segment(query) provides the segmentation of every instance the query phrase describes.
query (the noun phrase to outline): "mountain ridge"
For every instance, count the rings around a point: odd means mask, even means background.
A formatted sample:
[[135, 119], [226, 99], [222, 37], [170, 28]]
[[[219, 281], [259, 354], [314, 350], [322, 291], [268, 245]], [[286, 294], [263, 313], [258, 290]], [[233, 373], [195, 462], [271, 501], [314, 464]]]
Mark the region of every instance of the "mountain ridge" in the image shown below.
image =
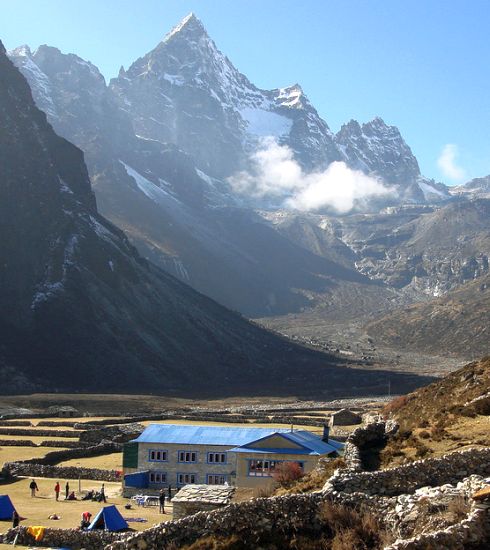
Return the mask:
[[[84, 150], [94, 188], [102, 213], [123, 228], [142, 253], [175, 276], [229, 307], [255, 317], [299, 311], [316, 305], [319, 294], [327, 299], [344, 277], [368, 284], [384, 284], [425, 299], [427, 293], [449, 290], [459, 279], [446, 281], [405, 250], [397, 261], [394, 248], [388, 258], [379, 258], [379, 228], [388, 227], [390, 241], [402, 238], [405, 206], [437, 207], [453, 202], [445, 187], [422, 176], [416, 158], [396, 127], [388, 125], [379, 117], [361, 125], [353, 120], [334, 134], [312, 106], [299, 85], [262, 91], [241, 74], [218, 49], [195, 15], [176, 27], [151, 51], [141, 57], [108, 84], [80, 59], [43, 46], [39, 52], [11, 52], [11, 56], [30, 80], [36, 99], [42, 100], [43, 77], [26, 67], [26, 54], [53, 87], [53, 107], [59, 118], [47, 115], [56, 130]], [[259, 146], [262, 133], [272, 130], [278, 143], [289, 148], [306, 174], [308, 166], [318, 169], [335, 159], [376, 178], [386, 178], [398, 194], [388, 199], [389, 208], [400, 209], [400, 220], [384, 224], [385, 198], [369, 202], [380, 222], [373, 223], [373, 237], [363, 231], [352, 231], [348, 216], [337, 218], [329, 211], [325, 227], [310, 224], [309, 213], [293, 211], [288, 216], [304, 220], [289, 228], [263, 220], [264, 202], [235, 193], [224, 176], [247, 166], [250, 151]], [[355, 222], [369, 227], [371, 214], [360, 213]], [[347, 227], [332, 241], [326, 227]], [[421, 264], [428, 274], [407, 288], [420, 273]], [[266, 217], [280, 216], [280, 210], [270, 210]], [[335, 243], [336, 249], [329, 253], [326, 242]], [[203, 63], [211, 68], [211, 76], [204, 74]], [[211, 167], [224, 160], [218, 170]], [[301, 227], [311, 227], [301, 235]], [[361, 232], [364, 243], [356, 239]], [[435, 254], [436, 263], [444, 259]], [[178, 42], [177, 53], [171, 48]]]
[[26, 80], [0, 49], [0, 113], [0, 156], [2, 171], [0, 190], [0, 228], [3, 238], [0, 244], [0, 290], [1, 312], [0, 367], [4, 381], [2, 391], [10, 392], [31, 390], [166, 391], [173, 393], [196, 393], [246, 392], [291, 391], [290, 383], [314, 387], [320, 378], [333, 380], [345, 376], [346, 370], [334, 365], [331, 357], [313, 352], [266, 332], [184, 285], [139, 256], [122, 232], [99, 215], [81, 150], [56, 134], [46, 120], [46, 115], [35, 106]]

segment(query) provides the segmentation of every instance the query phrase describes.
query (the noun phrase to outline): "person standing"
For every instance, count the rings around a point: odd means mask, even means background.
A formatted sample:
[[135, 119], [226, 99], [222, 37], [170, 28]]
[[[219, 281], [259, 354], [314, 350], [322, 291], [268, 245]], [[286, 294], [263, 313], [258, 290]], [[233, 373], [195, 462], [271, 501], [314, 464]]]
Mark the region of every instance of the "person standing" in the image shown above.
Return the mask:
[[69, 483], [67, 480], [65, 487], [65, 500], [68, 499], [69, 493]]
[[100, 493], [101, 501], [103, 501], [105, 503], [107, 502], [105, 494], [105, 487], [103, 482]]
[[15, 509], [12, 515], [12, 527], [14, 528], [18, 527], [20, 519], [20, 517], [17, 511]]
[[164, 509], [165, 501], [165, 492], [163, 488], [160, 490], [159, 497], [159, 503], [160, 509], [159, 507], [159, 512], [163, 514], [165, 513], [165, 507]]
[[168, 486], [168, 502], [171, 502], [172, 496], [172, 488], [170, 484]]
[[54, 489], [55, 493], [56, 502], [57, 501], [59, 500], [60, 489], [60, 485], [59, 482], [57, 482]]
[[35, 497], [36, 496], [35, 492], [39, 490], [37, 484], [35, 480], [33, 479], [30, 484], [29, 487], [31, 491], [31, 497]]

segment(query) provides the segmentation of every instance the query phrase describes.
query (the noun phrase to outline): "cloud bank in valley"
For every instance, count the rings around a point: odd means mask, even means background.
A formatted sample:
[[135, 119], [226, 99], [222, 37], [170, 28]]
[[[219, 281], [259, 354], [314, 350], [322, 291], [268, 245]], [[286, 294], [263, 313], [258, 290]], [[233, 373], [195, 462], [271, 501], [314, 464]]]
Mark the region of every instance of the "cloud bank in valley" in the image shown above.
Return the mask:
[[438, 159], [437, 163], [443, 175], [452, 180], [456, 181], [464, 179], [466, 176], [466, 171], [455, 162], [458, 155], [458, 147], [454, 144], [446, 144], [443, 149]]
[[358, 204], [373, 198], [396, 194], [394, 189], [386, 186], [378, 179], [367, 175], [359, 171], [350, 169], [344, 162], [333, 162], [325, 170], [306, 174], [294, 157], [293, 151], [287, 146], [278, 144], [273, 138], [263, 138], [260, 147], [250, 158], [250, 170], [239, 172], [227, 179], [236, 192], [250, 197], [275, 200], [282, 203], [283, 207], [304, 211], [313, 211], [329, 207], [340, 213], [347, 213]]

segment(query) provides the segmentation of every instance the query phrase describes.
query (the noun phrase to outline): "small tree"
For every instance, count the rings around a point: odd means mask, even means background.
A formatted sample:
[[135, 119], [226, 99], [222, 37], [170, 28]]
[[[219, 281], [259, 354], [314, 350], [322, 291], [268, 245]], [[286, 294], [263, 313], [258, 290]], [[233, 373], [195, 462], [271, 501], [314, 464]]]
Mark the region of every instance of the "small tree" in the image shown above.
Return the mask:
[[273, 479], [282, 487], [287, 487], [304, 476], [303, 467], [297, 462], [281, 462], [276, 465], [273, 475]]

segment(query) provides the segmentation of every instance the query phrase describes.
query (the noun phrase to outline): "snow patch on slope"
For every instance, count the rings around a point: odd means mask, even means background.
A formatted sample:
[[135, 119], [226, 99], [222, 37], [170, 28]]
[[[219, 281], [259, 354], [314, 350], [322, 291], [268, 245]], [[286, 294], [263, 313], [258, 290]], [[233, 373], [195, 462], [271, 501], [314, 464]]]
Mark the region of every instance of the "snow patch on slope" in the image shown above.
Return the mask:
[[247, 132], [254, 135], [264, 137], [270, 136], [277, 137], [288, 135], [291, 129], [293, 121], [290, 119], [270, 111], [266, 111], [262, 109], [249, 107], [241, 108], [239, 112], [247, 127]]
[[419, 179], [417, 183], [420, 188], [424, 194], [424, 196], [426, 200], [430, 200], [431, 196], [436, 195], [442, 198], [447, 198], [446, 194], [420, 179]]
[[128, 175], [133, 178], [139, 188], [148, 198], [157, 203], [166, 203], [169, 198], [176, 200], [175, 198], [152, 182], [121, 160], [119, 161], [124, 167]]
[[50, 80], [47, 76], [32, 59], [32, 54], [28, 46], [22, 46], [8, 52], [8, 55], [11, 60], [23, 74], [30, 84], [32, 88], [35, 88], [33, 95], [36, 99], [36, 103], [41, 110], [51, 117], [58, 118], [58, 114], [52, 98], [52, 89]]

